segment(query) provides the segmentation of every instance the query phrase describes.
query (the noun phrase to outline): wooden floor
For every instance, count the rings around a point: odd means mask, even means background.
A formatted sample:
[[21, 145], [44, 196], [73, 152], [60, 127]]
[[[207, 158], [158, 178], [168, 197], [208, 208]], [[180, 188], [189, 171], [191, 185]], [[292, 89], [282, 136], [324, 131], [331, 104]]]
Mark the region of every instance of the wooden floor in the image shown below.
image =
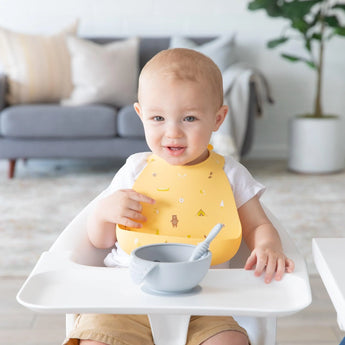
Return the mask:
[[[37, 314], [26, 309], [16, 302], [15, 296], [23, 282], [23, 279], [15, 278], [2, 278], [0, 281], [0, 344], [7, 345], [48, 345], [61, 344], [64, 338], [65, 327], [64, 324], [65, 320], [63, 315], [59, 315]], [[277, 342], [278, 345], [338, 345], [345, 334], [339, 330], [336, 321], [336, 315], [323, 284], [318, 276], [312, 276], [310, 279], [313, 295], [313, 304], [300, 313], [287, 317], [278, 319]]]

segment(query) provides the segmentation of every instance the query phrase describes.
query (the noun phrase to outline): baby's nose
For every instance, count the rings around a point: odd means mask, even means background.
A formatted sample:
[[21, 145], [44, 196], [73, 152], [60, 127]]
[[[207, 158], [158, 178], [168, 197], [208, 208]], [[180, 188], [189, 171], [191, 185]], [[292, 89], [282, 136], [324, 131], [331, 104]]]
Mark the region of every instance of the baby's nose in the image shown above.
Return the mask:
[[169, 124], [167, 127], [166, 132], [166, 136], [170, 138], [174, 138], [181, 137], [183, 134], [183, 132], [180, 127], [176, 124]]

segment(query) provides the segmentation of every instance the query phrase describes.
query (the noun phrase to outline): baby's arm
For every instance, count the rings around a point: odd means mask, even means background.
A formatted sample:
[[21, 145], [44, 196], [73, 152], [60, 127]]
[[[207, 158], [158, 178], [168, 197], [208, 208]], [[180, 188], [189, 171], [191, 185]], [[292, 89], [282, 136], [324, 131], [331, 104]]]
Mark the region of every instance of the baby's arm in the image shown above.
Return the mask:
[[285, 272], [292, 272], [294, 269], [294, 262], [290, 259], [286, 257], [283, 251], [281, 241], [278, 233], [266, 215], [261, 205], [257, 196], [255, 196], [239, 208], [238, 211], [242, 226], [243, 237], [247, 245], [251, 251], [251, 253], [245, 265], [245, 269], [252, 269], [256, 264], [255, 275], [260, 276], [265, 270], [265, 282], [270, 283], [274, 275], [276, 280], [281, 280]]
[[155, 201], [151, 198], [135, 191], [131, 189], [125, 189], [123, 190], [119, 190], [97, 201], [95, 207], [88, 217], [87, 226], [88, 235], [91, 242], [96, 248], [109, 248], [115, 245], [116, 239], [116, 229], [115, 225], [118, 224], [134, 228], [140, 228], [141, 226], [140, 222], [145, 222], [146, 218], [141, 214], [142, 208], [141, 202], [153, 204]]

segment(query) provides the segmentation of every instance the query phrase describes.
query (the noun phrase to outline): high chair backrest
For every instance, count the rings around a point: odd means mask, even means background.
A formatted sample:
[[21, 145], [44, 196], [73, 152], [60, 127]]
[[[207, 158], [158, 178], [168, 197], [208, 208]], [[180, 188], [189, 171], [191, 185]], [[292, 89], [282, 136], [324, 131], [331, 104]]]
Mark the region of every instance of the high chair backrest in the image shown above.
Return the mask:
[[98, 249], [93, 246], [89, 240], [86, 229], [87, 217], [97, 201], [101, 196], [101, 194], [88, 204], [71, 222], [63, 231], [48, 251], [55, 252], [70, 252], [72, 260], [80, 264], [91, 266], [104, 266], [103, 260], [110, 249]]

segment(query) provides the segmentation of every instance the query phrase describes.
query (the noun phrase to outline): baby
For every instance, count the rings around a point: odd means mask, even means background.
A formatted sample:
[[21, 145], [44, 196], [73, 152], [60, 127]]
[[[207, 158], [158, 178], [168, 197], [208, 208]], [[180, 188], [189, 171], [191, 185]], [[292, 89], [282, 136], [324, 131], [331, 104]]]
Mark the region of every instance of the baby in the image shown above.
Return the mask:
[[[269, 220], [261, 206], [259, 199], [264, 190], [263, 186], [255, 180], [243, 166], [230, 157], [223, 157], [210, 150], [209, 143], [213, 131], [217, 131], [223, 122], [229, 108], [223, 104], [223, 93], [221, 72], [211, 59], [195, 51], [187, 49], [172, 49], [160, 52], [145, 65], [139, 77], [138, 100], [134, 107], [144, 126], [146, 141], [152, 152], [133, 154], [115, 176], [110, 186], [96, 204], [88, 219], [88, 235], [91, 242], [96, 248], [110, 248], [115, 246], [112, 255], [112, 260], [121, 264], [128, 258], [128, 248], [120, 241], [119, 234], [129, 228], [140, 230], [151, 227], [151, 216], [147, 209], [163, 208], [157, 193], [150, 193], [151, 184], [142, 179], [145, 174], [155, 178], [155, 173], [150, 170], [151, 162], [161, 162], [167, 169], [201, 167], [213, 162], [220, 165], [221, 174], [209, 174], [208, 178], [215, 181], [220, 177], [226, 184], [217, 193], [231, 202], [221, 202], [221, 207], [233, 207], [224, 213], [233, 215], [239, 220], [243, 238], [251, 251], [244, 269], [255, 269], [254, 273], [258, 276], [264, 274], [265, 283], [270, 283], [272, 279], [281, 280], [285, 272], [291, 272], [295, 269], [293, 261], [285, 256], [278, 233]], [[78, 316], [75, 326], [65, 344], [79, 344], [86, 345], [107, 344], [114, 345], [123, 344], [140, 345], [153, 343], [149, 321], [146, 315], [100, 315], [88, 314]], [[247, 333], [232, 317], [192, 316], [188, 332], [187, 345], [249, 344]], [[170, 227], [171, 232], [177, 231], [186, 236], [182, 215], [170, 213], [174, 216], [166, 220]], [[218, 211], [213, 211], [208, 215], [216, 225]], [[178, 203], [181, 210], [186, 207], [185, 198], [179, 198]], [[197, 214], [203, 216], [201, 208]]]

